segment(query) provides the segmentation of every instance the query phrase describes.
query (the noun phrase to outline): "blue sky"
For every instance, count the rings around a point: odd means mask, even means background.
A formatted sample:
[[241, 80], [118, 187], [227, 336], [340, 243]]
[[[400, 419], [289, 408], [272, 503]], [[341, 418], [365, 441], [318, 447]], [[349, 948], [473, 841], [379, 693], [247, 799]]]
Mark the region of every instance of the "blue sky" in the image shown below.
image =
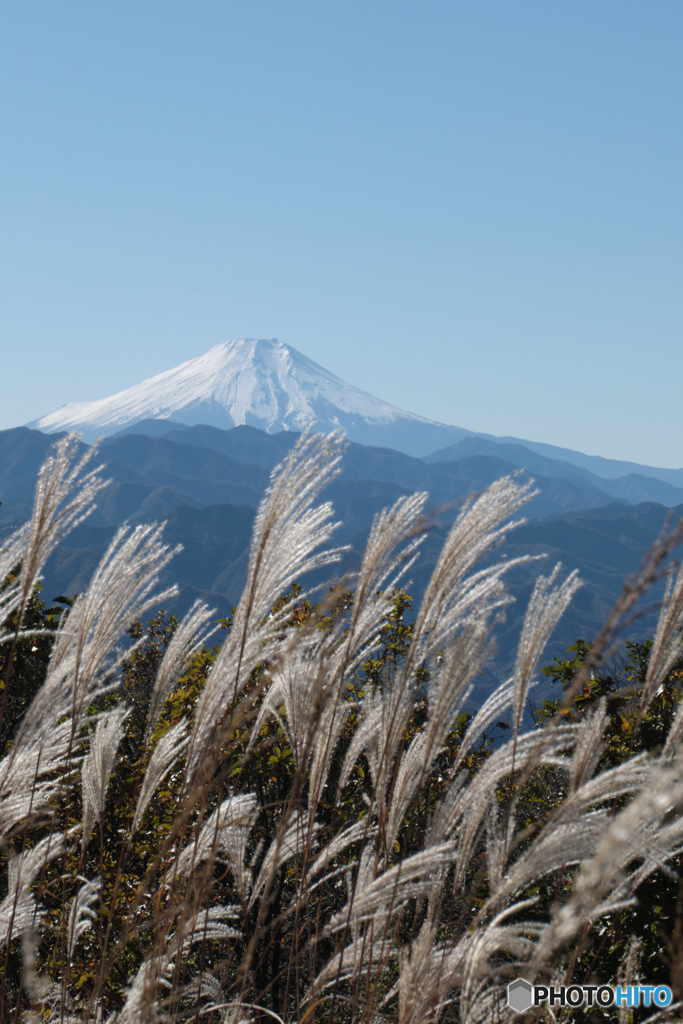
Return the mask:
[[0, 8], [0, 341], [3, 388], [0, 429], [24, 423], [67, 402], [103, 397], [202, 352], [228, 337], [280, 337], [344, 378], [404, 408], [450, 423], [663, 466], [683, 466], [683, 59], [683, 4], [678, 0], [467, 0], [240, 0], [87, 0], [7, 0]]

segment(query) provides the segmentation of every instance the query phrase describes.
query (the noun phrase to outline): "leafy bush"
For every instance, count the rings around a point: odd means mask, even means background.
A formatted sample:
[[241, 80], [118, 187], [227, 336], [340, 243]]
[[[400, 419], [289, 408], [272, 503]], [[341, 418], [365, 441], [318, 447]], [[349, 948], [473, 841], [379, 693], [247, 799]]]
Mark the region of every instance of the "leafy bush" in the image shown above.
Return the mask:
[[[210, 610], [197, 602], [181, 622], [159, 612], [144, 630], [140, 619], [170, 596], [155, 589], [172, 556], [157, 525], [119, 530], [85, 594], [61, 615], [43, 608], [34, 589], [42, 565], [61, 538], [90, 508], [102, 481], [74, 458], [75, 438], [62, 439], [40, 473], [32, 522], [11, 538], [0, 556], [0, 620], [5, 621], [4, 707], [13, 710], [0, 771], [0, 818], [6, 867], [0, 923], [4, 960], [0, 1009], [4, 1016], [31, 1013], [50, 1019], [133, 1021], [173, 1020], [399, 1021], [403, 1024], [442, 1019], [469, 1022], [512, 1019], [503, 991], [511, 977], [608, 981], [636, 971], [633, 919], [639, 892], [659, 892], [683, 844], [680, 679], [683, 574], [672, 575], [653, 645], [633, 649], [629, 686], [602, 672], [600, 658], [643, 589], [664, 567], [677, 533], [659, 543], [593, 647], [577, 645], [577, 657], [550, 670], [566, 686], [562, 699], [545, 705], [534, 728], [522, 728], [529, 691], [547, 640], [580, 581], [540, 575], [526, 615], [514, 677], [494, 691], [472, 718], [464, 710], [473, 683], [488, 654], [491, 631], [509, 601], [503, 582], [514, 561], [475, 568], [499, 541], [531, 490], [506, 477], [466, 504], [454, 524], [413, 624], [405, 621], [411, 600], [399, 584], [419, 552], [426, 494], [402, 498], [376, 518], [358, 574], [314, 606], [294, 581], [340, 559], [342, 551], [326, 548], [333, 534], [332, 508], [314, 502], [338, 468], [341, 440], [305, 436], [276, 471], [256, 519], [247, 584], [233, 617], [212, 640]], [[54, 629], [33, 682], [13, 668], [40, 626]], [[677, 996], [678, 923], [644, 947], [647, 960], [667, 945]]]

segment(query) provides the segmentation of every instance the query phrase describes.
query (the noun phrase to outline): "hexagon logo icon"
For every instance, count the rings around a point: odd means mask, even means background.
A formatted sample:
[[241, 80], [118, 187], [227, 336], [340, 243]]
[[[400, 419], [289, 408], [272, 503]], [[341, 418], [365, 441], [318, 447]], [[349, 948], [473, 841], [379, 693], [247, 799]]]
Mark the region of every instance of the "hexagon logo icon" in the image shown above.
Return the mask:
[[525, 980], [519, 978], [508, 985], [508, 1006], [518, 1013], [526, 1012], [533, 1004], [533, 992], [532, 985]]

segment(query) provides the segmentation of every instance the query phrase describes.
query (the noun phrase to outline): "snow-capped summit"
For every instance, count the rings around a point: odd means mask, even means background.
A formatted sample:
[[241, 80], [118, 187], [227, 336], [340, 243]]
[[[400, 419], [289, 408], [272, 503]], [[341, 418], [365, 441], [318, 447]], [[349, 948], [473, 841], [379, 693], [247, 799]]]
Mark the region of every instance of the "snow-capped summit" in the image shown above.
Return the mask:
[[361, 443], [391, 447], [416, 455], [424, 455], [438, 447], [458, 441], [471, 432], [428, 420], [397, 408], [344, 381], [288, 345], [275, 339], [267, 340], [244, 339], [223, 342], [198, 357], [110, 397], [92, 402], [71, 403], [27, 425], [48, 433], [78, 430], [86, 441], [114, 433], [145, 419], [165, 419], [190, 426], [200, 423], [227, 429], [244, 423], [273, 433], [284, 430], [299, 431], [309, 426], [326, 432], [340, 427], [350, 439]]

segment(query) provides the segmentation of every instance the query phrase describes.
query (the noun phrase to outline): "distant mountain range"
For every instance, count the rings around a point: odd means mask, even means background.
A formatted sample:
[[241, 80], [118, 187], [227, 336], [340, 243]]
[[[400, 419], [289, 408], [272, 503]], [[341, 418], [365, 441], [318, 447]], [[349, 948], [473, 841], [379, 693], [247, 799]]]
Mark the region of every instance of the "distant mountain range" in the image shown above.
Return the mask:
[[[435, 461], [452, 461], [453, 447], [470, 437], [502, 446], [522, 446], [532, 453], [588, 471], [587, 481], [616, 479], [632, 475], [657, 479], [683, 489], [683, 469], [657, 468], [593, 456], [537, 442], [508, 437], [499, 438], [426, 419], [389, 404], [344, 381], [293, 348], [278, 340], [246, 339], [223, 342], [202, 355], [110, 397], [98, 401], [71, 403], [27, 425], [48, 433], [77, 429], [86, 441], [117, 433], [143, 421], [160, 420], [159, 434], [173, 427], [204, 425], [225, 429], [246, 424], [272, 434], [309, 428], [325, 432], [340, 428], [351, 441], [368, 446], [384, 447]], [[629, 494], [617, 494], [627, 500], [639, 500], [641, 481], [635, 480]], [[532, 471], [570, 479], [565, 472]], [[676, 501], [672, 492], [666, 497], [649, 499]], [[487, 454], [484, 449], [472, 449], [469, 454]], [[509, 462], [510, 452], [495, 454]], [[150, 433], [149, 424], [142, 432]]]
[[[497, 554], [546, 553], [549, 557], [516, 570], [509, 577], [510, 590], [517, 599], [498, 635], [499, 653], [492, 669], [495, 678], [510, 670], [523, 613], [535, 577], [561, 559], [567, 570], [578, 568], [585, 584], [562, 621], [546, 657], [560, 653], [579, 636], [593, 636], [619, 593], [626, 573], [633, 571], [660, 529], [676, 497], [675, 515], [683, 514], [683, 496], [663, 482], [643, 477], [638, 486], [670, 487], [663, 502], [630, 503], [627, 496], [616, 501], [606, 488], [627, 491], [629, 480], [607, 481], [570, 465], [538, 455], [523, 446], [504, 445], [468, 437], [449, 450], [423, 460], [396, 451], [350, 443], [344, 456], [342, 474], [326, 491], [342, 524], [337, 540], [352, 547], [340, 574], [352, 571], [360, 556], [375, 512], [415, 489], [428, 489], [433, 523], [411, 577], [413, 595], [419, 600], [461, 500], [506, 473], [531, 470], [541, 491], [527, 507], [528, 524], [513, 532]], [[272, 434], [245, 425], [225, 431], [205, 424], [187, 427], [151, 420], [104, 440], [99, 453], [112, 484], [101, 493], [96, 512], [70, 535], [48, 562], [45, 574], [45, 597], [82, 592], [119, 523], [164, 520], [167, 541], [184, 544], [184, 552], [173, 561], [164, 582], [178, 581], [182, 592], [170, 609], [180, 613], [199, 595], [224, 615], [236, 603], [245, 580], [247, 551], [256, 507], [268, 482], [270, 473], [299, 437], [291, 430]], [[0, 537], [29, 515], [38, 470], [54, 438], [24, 427], [0, 432]], [[647, 635], [654, 627], [653, 613], [647, 613], [630, 635]]]
[[[628, 472], [623, 475], [606, 477], [581, 466], [540, 454], [525, 443], [495, 442], [480, 436], [470, 436], [455, 444], [432, 453], [424, 459], [428, 464], [459, 460], [466, 457], [486, 455], [496, 457], [527, 470], [535, 476], [542, 476], [572, 481], [578, 485], [595, 489], [620, 500], [630, 503], [653, 501], [672, 506], [683, 503], [683, 486], [678, 486], [643, 471], [650, 467], [638, 467], [642, 472]], [[616, 465], [628, 468], [631, 463], [616, 463]], [[671, 470], [672, 476], [679, 471]]]
[[[165, 518], [172, 509], [185, 505], [197, 508], [224, 502], [257, 506], [267, 485], [270, 471], [284, 456], [300, 436], [290, 431], [271, 435], [247, 425], [226, 431], [203, 425], [174, 429], [159, 437], [135, 432], [149, 427], [154, 433], [159, 421], [143, 422], [121, 434], [105, 439], [99, 450], [112, 484], [101, 494], [92, 524], [111, 525], [127, 520], [134, 522]], [[353, 492], [360, 503], [366, 491], [386, 495], [387, 502], [418, 489], [429, 490], [433, 507], [450, 507], [447, 516], [453, 517], [457, 503], [470, 494], [483, 489], [500, 476], [516, 471], [520, 465], [494, 454], [467, 454], [449, 461], [430, 463], [390, 449], [369, 447], [349, 442], [343, 461], [343, 477], [333, 485], [345, 501]], [[25, 519], [29, 514], [38, 469], [53, 439], [27, 427], [0, 432], [0, 489], [5, 503], [0, 510], [0, 523]], [[613, 500], [611, 495], [579, 477], [572, 479], [534, 474], [540, 493], [529, 506], [531, 515], [541, 518], [577, 509], [599, 507]]]

